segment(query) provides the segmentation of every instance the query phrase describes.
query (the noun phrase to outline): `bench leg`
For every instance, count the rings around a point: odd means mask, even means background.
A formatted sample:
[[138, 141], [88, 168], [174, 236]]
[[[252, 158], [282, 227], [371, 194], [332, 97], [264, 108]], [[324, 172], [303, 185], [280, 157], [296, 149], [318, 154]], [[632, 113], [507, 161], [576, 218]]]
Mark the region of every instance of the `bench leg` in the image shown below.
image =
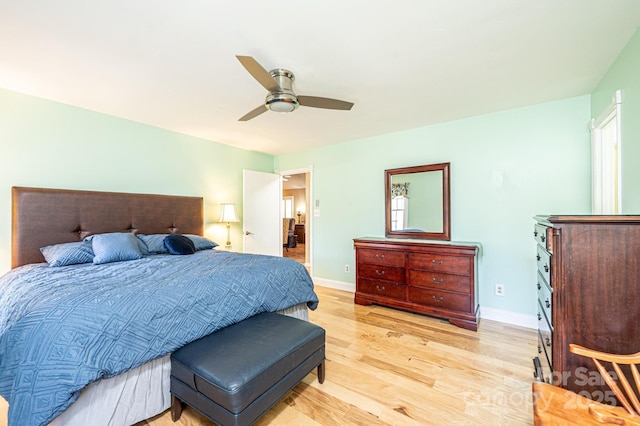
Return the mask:
[[175, 422], [179, 420], [181, 416], [182, 410], [182, 403], [180, 399], [172, 395], [171, 398], [171, 413], [172, 421]]
[[324, 382], [325, 376], [325, 360], [324, 360], [318, 365], [317, 370], [317, 374], [319, 383], [321, 384]]

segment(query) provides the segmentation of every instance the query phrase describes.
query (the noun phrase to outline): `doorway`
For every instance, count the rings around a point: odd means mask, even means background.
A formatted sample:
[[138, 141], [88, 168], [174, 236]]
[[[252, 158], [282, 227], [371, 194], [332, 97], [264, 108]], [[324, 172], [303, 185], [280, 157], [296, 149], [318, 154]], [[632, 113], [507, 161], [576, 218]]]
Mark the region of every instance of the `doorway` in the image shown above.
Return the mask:
[[311, 173], [306, 171], [304, 172], [288, 172], [282, 173], [282, 206], [283, 218], [293, 219], [295, 223], [295, 228], [293, 232], [295, 238], [286, 244], [283, 241], [283, 255], [305, 265], [309, 270], [311, 263], [310, 259], [311, 237], [310, 229], [311, 223], [308, 213], [310, 204], [310, 186]]

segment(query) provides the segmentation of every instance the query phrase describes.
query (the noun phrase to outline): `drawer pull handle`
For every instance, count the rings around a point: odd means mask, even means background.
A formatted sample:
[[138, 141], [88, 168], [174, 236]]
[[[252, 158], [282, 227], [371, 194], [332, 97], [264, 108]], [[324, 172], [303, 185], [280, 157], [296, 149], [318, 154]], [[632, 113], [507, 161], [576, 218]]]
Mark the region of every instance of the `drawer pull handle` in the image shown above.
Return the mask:
[[433, 300], [439, 303], [440, 302], [441, 302], [445, 299], [441, 296], [438, 298], [437, 299], [435, 295], [432, 295]]
[[380, 255], [376, 254], [375, 257], [377, 259], [384, 259], [385, 255], [384, 257], [384, 254]]
[[433, 265], [434, 264], [442, 265], [443, 263], [443, 261], [441, 260], [437, 262], [436, 261], [434, 258], [432, 261]]
[[541, 241], [544, 242], [545, 242], [546, 238], [543, 234], [541, 237]]
[[539, 354], [542, 353], [542, 348], [539, 344], [538, 346], [538, 352]]
[[534, 230], [534, 237], [537, 237], [538, 233], [537, 230]]
[[385, 287], [383, 286], [376, 285], [376, 289], [379, 291], [385, 291]]
[[549, 300], [548, 297], [545, 301], [545, 304], [547, 308], [551, 308], [551, 305]]
[[545, 342], [548, 347], [552, 346], [551, 345], [551, 342], [549, 337], [545, 337]]
[[441, 283], [445, 280], [443, 278], [437, 279], [434, 277], [433, 276], [432, 281], [437, 283]]
[[541, 259], [540, 255], [538, 254], [536, 255], [537, 261], [540, 261]]
[[538, 313], [537, 315], [539, 322], [542, 318], [542, 317], [540, 313]]
[[545, 272], [549, 272], [549, 267], [546, 263], [544, 266], [544, 268]]
[[540, 290], [541, 289], [541, 285], [538, 281], [537, 285], [537, 289]]
[[377, 275], [384, 275], [385, 273], [384, 269], [383, 271], [375, 270], [377, 271], [375, 271]]

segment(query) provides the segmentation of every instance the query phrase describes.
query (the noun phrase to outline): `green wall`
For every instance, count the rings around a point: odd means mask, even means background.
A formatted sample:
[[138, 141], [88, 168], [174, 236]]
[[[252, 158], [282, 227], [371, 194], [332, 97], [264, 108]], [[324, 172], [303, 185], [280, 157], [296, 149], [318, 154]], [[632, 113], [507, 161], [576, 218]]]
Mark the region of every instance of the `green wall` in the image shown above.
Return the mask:
[[622, 170], [622, 214], [640, 214], [640, 191], [637, 186], [640, 181], [640, 122], [640, 32], [636, 32], [610, 68], [593, 93], [591, 100], [591, 107], [592, 117], [596, 117], [611, 103], [616, 90], [622, 90], [621, 144]]
[[[2, 147], [0, 158], [0, 274], [10, 269], [11, 201], [11, 186], [22, 186], [203, 196], [205, 200], [205, 222], [214, 222], [218, 218], [220, 202], [236, 202], [240, 216], [242, 212], [242, 168], [272, 172], [274, 160], [273, 156], [247, 151], [126, 120], [0, 89], [0, 143]], [[226, 241], [226, 228], [220, 224], [207, 227], [208, 236], [220, 242]], [[232, 226], [232, 242], [241, 246], [241, 226]]]
[[[583, 96], [563, 100], [328, 146], [276, 157], [276, 169], [291, 170], [313, 165], [313, 198], [319, 201], [320, 216], [313, 218], [313, 276], [330, 280], [355, 283], [353, 266], [350, 273], [344, 273], [344, 264], [354, 265], [353, 237], [384, 236], [384, 169], [444, 162], [451, 162], [452, 240], [481, 242], [483, 246], [479, 275], [481, 306], [530, 315], [535, 314], [535, 245], [533, 241], [533, 216], [537, 214], [585, 214], [590, 212], [590, 146], [588, 129], [590, 96]], [[494, 296], [495, 283], [505, 284], [505, 297]]]

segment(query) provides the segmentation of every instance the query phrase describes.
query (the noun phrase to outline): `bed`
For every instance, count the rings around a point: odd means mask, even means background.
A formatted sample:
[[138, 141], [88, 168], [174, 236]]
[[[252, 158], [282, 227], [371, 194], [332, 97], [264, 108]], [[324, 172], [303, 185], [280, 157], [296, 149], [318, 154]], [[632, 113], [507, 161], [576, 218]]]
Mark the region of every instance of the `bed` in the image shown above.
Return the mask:
[[[304, 266], [285, 258], [242, 254], [213, 250], [207, 246], [186, 257], [150, 250], [168, 235], [187, 236], [196, 246], [203, 241], [203, 198], [195, 197], [62, 190], [13, 187], [12, 192], [12, 270], [0, 280], [0, 393], [9, 403], [9, 424], [60, 425], [127, 425], [155, 416], [169, 407], [169, 353], [181, 346], [230, 324], [264, 311], [273, 311], [308, 320], [308, 308], [315, 309], [318, 301], [310, 278]], [[136, 241], [141, 255], [136, 259], [95, 264], [91, 262], [54, 267], [46, 263], [40, 249], [73, 242], [77, 246], [92, 245], [94, 261], [103, 255], [103, 243], [109, 237]]]

